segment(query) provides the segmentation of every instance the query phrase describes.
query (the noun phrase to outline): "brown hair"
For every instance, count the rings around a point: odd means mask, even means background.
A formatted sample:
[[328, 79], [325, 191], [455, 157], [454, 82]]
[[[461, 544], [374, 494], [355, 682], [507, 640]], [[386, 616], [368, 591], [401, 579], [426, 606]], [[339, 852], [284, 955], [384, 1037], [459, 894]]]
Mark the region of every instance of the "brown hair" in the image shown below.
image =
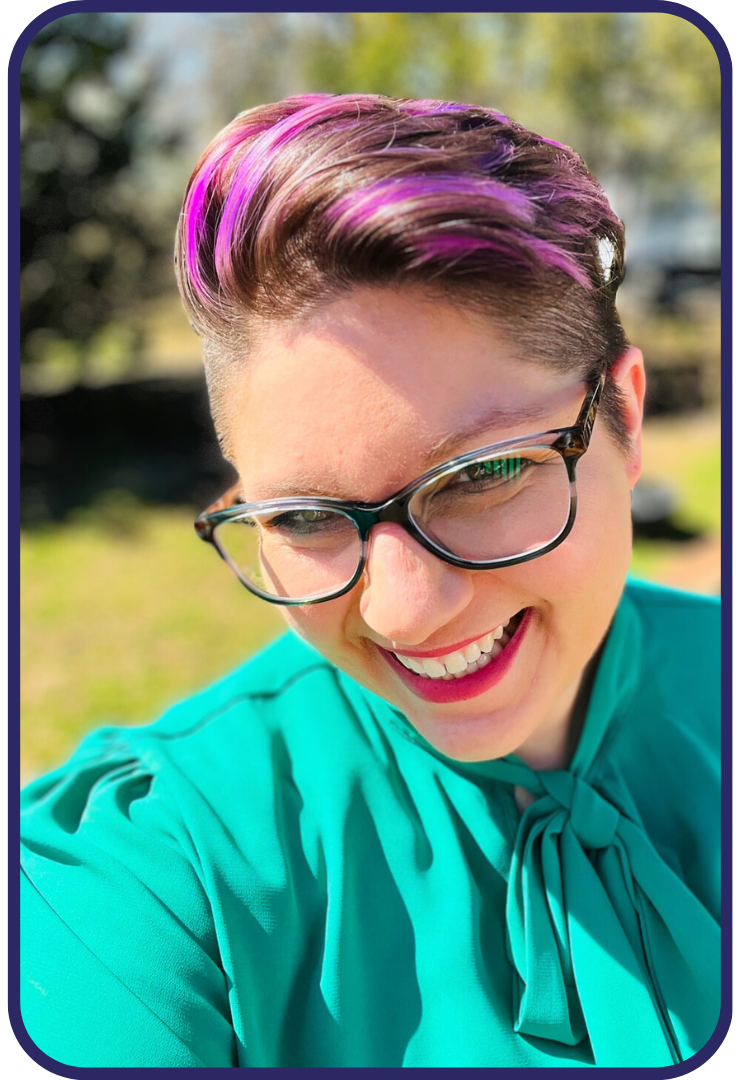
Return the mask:
[[[370, 95], [313, 95], [264, 106], [239, 115], [207, 148], [189, 181], [178, 231], [176, 257], [179, 286], [194, 327], [202, 337], [210, 398], [218, 434], [223, 433], [234, 373], [242, 368], [257, 325], [291, 321], [358, 286], [412, 286], [435, 293], [494, 321], [520, 346], [526, 360], [580, 373], [587, 379], [609, 368], [628, 345], [616, 311], [615, 294], [623, 276], [624, 230], [599, 185], [574, 150], [540, 137], [492, 110], [443, 102], [397, 100]], [[617, 444], [628, 446], [619, 390], [608, 378], [601, 411]]]

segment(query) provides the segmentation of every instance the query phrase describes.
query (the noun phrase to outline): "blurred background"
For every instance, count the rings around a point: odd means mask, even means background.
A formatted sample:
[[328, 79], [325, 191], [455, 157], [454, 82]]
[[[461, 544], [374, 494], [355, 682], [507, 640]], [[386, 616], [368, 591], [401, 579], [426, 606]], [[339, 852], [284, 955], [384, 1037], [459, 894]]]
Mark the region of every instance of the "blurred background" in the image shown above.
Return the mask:
[[356, 91], [468, 101], [498, 108], [529, 128], [578, 148], [628, 227], [628, 272], [618, 302], [629, 337], [646, 353], [649, 374], [644, 477], [634, 498], [635, 574], [696, 591], [719, 590], [719, 298], [719, 66], [713, 47], [698, 29], [675, 15], [644, 13], [80, 14], [63, 16], [40, 31], [26, 51], [21, 74], [21, 274], [22, 781], [60, 762], [88, 729], [104, 724], [142, 723], [236, 665], [284, 627], [274, 608], [252, 598], [192, 530], [192, 518], [228, 485], [232, 473], [217, 449], [208, 412], [198, 344], [179, 305], [172, 272], [172, 240], [183, 188], [203, 147], [240, 110], [295, 93]]

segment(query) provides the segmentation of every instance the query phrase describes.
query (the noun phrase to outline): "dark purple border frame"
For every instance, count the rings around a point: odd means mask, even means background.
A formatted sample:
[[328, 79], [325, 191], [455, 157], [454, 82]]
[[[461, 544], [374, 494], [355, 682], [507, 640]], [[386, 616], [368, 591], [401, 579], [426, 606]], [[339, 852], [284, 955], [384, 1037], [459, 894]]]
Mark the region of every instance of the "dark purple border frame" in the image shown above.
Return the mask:
[[[724, 844], [722, 930], [722, 1008], [716, 1029], [704, 1047], [694, 1056], [675, 1066], [633, 1069], [638, 1080], [665, 1080], [692, 1072], [707, 1061], [722, 1044], [732, 1020], [732, 467], [732, 411], [725, 407], [722, 416], [722, 621], [724, 630], [722, 680], [722, 727], [725, 747], [722, 795], [722, 824]], [[124, 3], [80, 1], [51, 7], [29, 23], [16, 42], [9, 61], [8, 299], [9, 303], [8, 380], [9, 404], [8, 427], [9, 493], [8, 522], [20, 522], [19, 448], [20, 444], [20, 371], [15, 360], [20, 354], [20, 327], [13, 313], [20, 309], [20, 287], [18, 272], [20, 183], [19, 176], [19, 144], [20, 64], [30, 40], [45, 26], [59, 17], [80, 12], [164, 12], [201, 11], [204, 4], [159, 2]], [[722, 317], [722, 395], [725, 402], [732, 400], [732, 62], [720, 33], [699, 13], [679, 3], [621, 3], [612, 4], [613, 11], [669, 13], [694, 24], [708, 39], [719, 56], [722, 87]], [[24, 1027], [19, 1007], [16, 973], [20, 965], [18, 934], [19, 909], [14, 856], [9, 855], [8, 879], [9, 883], [8, 906], [9, 1018], [16, 1038], [29, 1057], [51, 1073], [65, 1077], [107, 1078], [137, 1071], [174, 1073], [171, 1069], [89, 1068], [68, 1066], [44, 1054], [31, 1039]], [[20, 614], [19, 529], [8, 531], [9, 641], [8, 751], [9, 771], [8, 850], [13, 853], [19, 829], [19, 813], [14, 772], [10, 775], [10, 762], [18, 761], [20, 734], [14, 718], [20, 716], [19, 645], [17, 630]], [[594, 12], [598, 4], [570, 2], [563, 4], [540, 4], [540, 11]], [[516, 1079], [537, 1075], [545, 1069], [503, 1069]], [[222, 2], [213, 10], [242, 12], [246, 8]], [[535, 10], [538, 5], [510, 4], [506, 11]], [[586, 1076], [585, 1068], [568, 1068], [562, 1075]], [[618, 1075], [628, 1071], [622, 1068], [602, 1068], [604, 1072]], [[371, 1069], [375, 1074], [396, 1071], [391, 1069]], [[223, 1070], [209, 1067], [211, 1076]], [[297, 1070], [281, 1068], [286, 1073]]]

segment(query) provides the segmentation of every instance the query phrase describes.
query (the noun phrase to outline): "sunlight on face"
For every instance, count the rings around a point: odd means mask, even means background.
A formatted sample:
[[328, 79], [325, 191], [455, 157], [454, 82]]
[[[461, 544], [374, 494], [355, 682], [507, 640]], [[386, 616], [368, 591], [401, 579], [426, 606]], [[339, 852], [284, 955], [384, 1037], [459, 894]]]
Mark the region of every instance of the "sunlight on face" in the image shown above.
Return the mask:
[[[631, 349], [618, 384], [625, 391], [634, 450], [625, 458], [599, 421], [577, 471], [578, 507], [575, 528], [558, 548], [530, 562], [497, 570], [475, 571], [452, 567], [428, 552], [397, 524], [379, 524], [372, 529], [366, 573], [351, 593], [320, 605], [281, 609], [292, 628], [343, 670], [400, 709], [429, 742], [445, 754], [464, 760], [482, 760], [517, 751], [535, 767], [560, 767], [566, 754], [568, 718], [584, 670], [608, 628], [623, 587], [631, 552], [630, 490], [639, 475], [638, 436], [644, 380], [640, 354]], [[265, 329], [237, 388], [227, 436], [248, 500], [294, 495], [325, 495], [368, 502], [382, 500], [446, 458], [496, 441], [573, 424], [586, 389], [580, 378], [531, 363], [491, 325], [445, 301], [386, 289], [359, 289], [295, 325]], [[525, 624], [493, 675], [425, 686], [391, 654], [451, 657], [500, 626], [519, 613]]]

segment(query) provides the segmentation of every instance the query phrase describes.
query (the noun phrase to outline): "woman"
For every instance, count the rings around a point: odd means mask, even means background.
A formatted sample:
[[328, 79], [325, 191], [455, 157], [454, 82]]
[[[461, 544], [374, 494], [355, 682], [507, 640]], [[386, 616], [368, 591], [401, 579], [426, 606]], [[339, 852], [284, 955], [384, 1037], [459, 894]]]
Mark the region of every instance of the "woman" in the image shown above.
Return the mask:
[[439, 102], [317, 95], [255, 109], [238, 117], [206, 150], [189, 184], [179, 228], [177, 263], [182, 296], [202, 340], [216, 428], [240, 484], [196, 522], [248, 589], [279, 606], [293, 631], [232, 675], [143, 730], [106, 730], [88, 739], [70, 764], [26, 791], [25, 1025], [39, 1047], [65, 1064], [123, 1066], [664, 1066], [689, 1058], [706, 1044], [718, 1020], [717, 733], [718, 606], [715, 601], [626, 581], [631, 541], [629, 497], [640, 471], [643, 358], [626, 340], [613, 303], [623, 264], [623, 228], [577, 154], [486, 109]]

